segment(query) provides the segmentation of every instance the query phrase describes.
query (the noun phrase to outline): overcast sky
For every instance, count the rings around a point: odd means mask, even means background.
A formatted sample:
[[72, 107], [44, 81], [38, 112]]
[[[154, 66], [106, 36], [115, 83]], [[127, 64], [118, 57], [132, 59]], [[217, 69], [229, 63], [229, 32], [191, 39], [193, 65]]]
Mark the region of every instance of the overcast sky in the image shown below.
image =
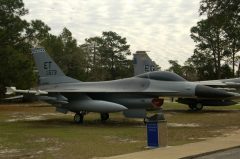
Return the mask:
[[29, 14], [25, 18], [29, 21], [33, 19], [39, 19], [45, 22], [52, 29], [51, 34], [59, 35], [64, 27], [66, 27], [72, 32], [73, 37], [77, 39], [79, 44], [83, 43], [85, 38], [102, 35], [100, 34], [104, 31], [115, 31], [121, 36], [127, 38], [127, 42], [131, 45], [131, 50], [133, 53], [138, 50], [147, 50], [150, 57], [164, 69], [169, 68], [168, 60], [178, 60], [181, 65], [184, 61], [193, 54], [194, 44], [193, 40], [190, 37], [190, 29], [200, 19], [198, 15], [199, 0], [100, 0], [35, 0], [24, 0], [25, 6], [29, 10]]

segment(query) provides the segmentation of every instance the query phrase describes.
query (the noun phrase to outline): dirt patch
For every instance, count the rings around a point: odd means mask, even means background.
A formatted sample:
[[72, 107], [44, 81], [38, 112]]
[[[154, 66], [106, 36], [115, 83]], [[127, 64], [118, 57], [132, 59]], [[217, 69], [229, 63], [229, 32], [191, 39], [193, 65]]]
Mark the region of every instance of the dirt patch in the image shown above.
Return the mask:
[[167, 123], [167, 126], [172, 127], [200, 127], [200, 124], [194, 123], [189, 123], [185, 124], [181, 123]]
[[128, 138], [122, 138], [115, 136], [104, 136], [105, 139], [108, 140], [109, 143], [135, 143], [140, 142], [140, 141]]
[[20, 117], [22, 118], [18, 117], [10, 119], [7, 119], [6, 122], [10, 122], [25, 121], [33, 121], [46, 120], [46, 118], [42, 116], [27, 116], [23, 117]]
[[11, 149], [3, 148], [5, 149], [0, 149], [0, 158], [11, 158], [19, 156], [19, 153], [22, 151], [19, 149]]

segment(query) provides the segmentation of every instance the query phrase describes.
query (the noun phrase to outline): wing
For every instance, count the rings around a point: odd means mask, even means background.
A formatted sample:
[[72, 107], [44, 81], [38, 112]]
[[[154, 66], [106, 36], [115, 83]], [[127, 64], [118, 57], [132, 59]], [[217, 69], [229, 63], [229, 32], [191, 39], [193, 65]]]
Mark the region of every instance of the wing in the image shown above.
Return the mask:
[[176, 93], [178, 93], [178, 91], [167, 89], [166, 88], [166, 87], [162, 89], [156, 88], [158, 89], [148, 89], [150, 84], [149, 80], [144, 80], [136, 78], [131, 78], [133, 79], [125, 79], [113, 81], [95, 82], [83, 82], [77, 83], [63, 84], [49, 85], [38, 87], [43, 91], [45, 91], [51, 93], [102, 93], [123, 93], [152, 94]]

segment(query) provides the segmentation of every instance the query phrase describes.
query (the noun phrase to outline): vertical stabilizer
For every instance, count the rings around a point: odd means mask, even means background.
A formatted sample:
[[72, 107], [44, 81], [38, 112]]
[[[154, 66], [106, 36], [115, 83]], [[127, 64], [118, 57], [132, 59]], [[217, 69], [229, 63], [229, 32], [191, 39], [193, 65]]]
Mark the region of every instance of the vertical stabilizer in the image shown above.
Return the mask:
[[151, 60], [149, 56], [147, 55], [146, 51], [138, 51], [134, 54], [133, 55], [134, 60], [133, 58], [134, 70], [134, 74], [135, 76], [146, 72], [157, 71], [158, 67], [158, 66], [155, 62]]
[[67, 83], [80, 82], [77, 80], [66, 76], [60, 68], [46, 52], [44, 48], [34, 48], [33, 47], [32, 52], [36, 66], [38, 70], [39, 78], [40, 85], [54, 84], [63, 83]]

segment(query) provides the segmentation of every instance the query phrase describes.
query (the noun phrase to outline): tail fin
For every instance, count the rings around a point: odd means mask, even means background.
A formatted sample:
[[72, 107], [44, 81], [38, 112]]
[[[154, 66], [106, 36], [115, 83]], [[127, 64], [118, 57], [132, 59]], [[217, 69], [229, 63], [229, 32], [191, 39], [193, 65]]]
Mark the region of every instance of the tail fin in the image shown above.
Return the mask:
[[134, 54], [133, 55], [134, 60], [133, 58], [134, 70], [134, 74], [135, 76], [146, 72], [157, 71], [159, 69], [157, 64], [153, 61], [151, 59], [147, 54], [146, 51], [138, 51]]
[[65, 75], [61, 69], [59, 67], [46, 52], [44, 48], [33, 48], [32, 51], [33, 56], [38, 70], [39, 78], [40, 85], [54, 84], [63, 83], [70, 83], [79, 82], [78, 80], [71, 78]]

